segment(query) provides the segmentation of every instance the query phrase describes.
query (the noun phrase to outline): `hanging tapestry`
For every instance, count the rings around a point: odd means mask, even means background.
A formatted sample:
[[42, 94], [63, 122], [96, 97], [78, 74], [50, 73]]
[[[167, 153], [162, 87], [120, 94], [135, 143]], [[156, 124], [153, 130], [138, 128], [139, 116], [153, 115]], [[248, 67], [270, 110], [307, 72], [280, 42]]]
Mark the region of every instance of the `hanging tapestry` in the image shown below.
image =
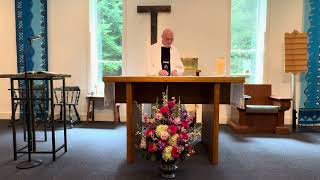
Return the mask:
[[320, 0], [304, 0], [304, 30], [308, 35], [308, 42], [307, 46], [308, 54], [308, 70], [306, 73], [302, 73], [300, 77], [301, 81], [301, 89], [299, 115], [299, 125], [305, 125], [320, 124], [320, 58], [319, 54], [320, 38]]
[[[47, 21], [47, 0], [15, 0], [16, 31], [17, 62], [17, 70], [19, 74], [25, 71], [25, 69], [28, 71], [48, 71], [48, 54]], [[34, 82], [36, 86], [47, 87], [47, 83], [44, 81], [37, 81]], [[25, 83], [21, 80], [19, 83], [19, 88], [22, 89], [25, 87]], [[32, 37], [39, 37], [32, 40], [31, 41]], [[20, 118], [22, 118], [24, 114], [20, 114]], [[39, 110], [36, 109], [37, 113], [37, 118]], [[21, 111], [19, 112], [24, 112], [21, 106]], [[39, 96], [39, 94], [35, 94], [35, 96]], [[25, 61], [27, 62], [25, 68]]]

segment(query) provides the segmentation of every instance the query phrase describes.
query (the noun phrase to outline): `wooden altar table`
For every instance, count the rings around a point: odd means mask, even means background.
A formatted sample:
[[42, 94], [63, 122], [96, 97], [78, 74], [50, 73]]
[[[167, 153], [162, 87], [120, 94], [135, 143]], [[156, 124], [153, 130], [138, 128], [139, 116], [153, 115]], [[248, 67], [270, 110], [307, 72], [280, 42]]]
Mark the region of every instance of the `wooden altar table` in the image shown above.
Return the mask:
[[180, 97], [182, 104], [203, 104], [202, 117], [203, 128], [202, 129], [202, 140], [208, 149], [208, 159], [213, 164], [218, 164], [219, 116], [219, 104], [241, 103], [241, 98], [243, 94], [243, 84], [245, 81], [245, 77], [218, 77], [214, 76], [206, 77], [193, 77], [189, 76], [169, 77], [131, 76], [107, 76], [102, 79], [106, 82], [112, 82], [115, 86], [115, 103], [126, 103], [127, 105], [126, 115], [127, 121], [127, 159], [128, 163], [134, 163], [134, 130], [135, 124], [133, 112], [134, 100], [138, 103], [154, 103], [157, 97], [162, 100], [162, 94], [168, 87], [168, 97]]

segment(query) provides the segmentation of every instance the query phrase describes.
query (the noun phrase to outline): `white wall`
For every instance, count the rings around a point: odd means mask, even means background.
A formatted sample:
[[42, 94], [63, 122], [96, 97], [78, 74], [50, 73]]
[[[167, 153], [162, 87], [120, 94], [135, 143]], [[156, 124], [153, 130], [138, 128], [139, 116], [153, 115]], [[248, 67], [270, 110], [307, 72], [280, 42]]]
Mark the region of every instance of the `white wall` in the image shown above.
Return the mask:
[[[15, 10], [14, 1], [10, 0], [1, 0], [0, 3], [0, 74], [5, 73], [15, 73], [17, 70], [16, 52], [15, 23]], [[10, 95], [8, 90], [11, 82], [7, 79], [0, 79], [0, 119], [9, 119], [11, 114]]]
[[[81, 107], [82, 114], [86, 112], [85, 107], [86, 103], [84, 99], [87, 89], [88, 80], [87, 76], [89, 57], [89, 49], [90, 45], [89, 40], [89, 4], [88, 0], [70, 0], [66, 1], [62, 0], [48, 0], [48, 20], [49, 60], [49, 71], [67, 73], [72, 75], [72, 79], [67, 79], [66, 83], [69, 85], [80, 85], [82, 94]], [[0, 41], [0, 73], [16, 73], [16, 64], [15, 21], [15, 12], [14, 1], [10, 0], [0, 0]], [[11, 108], [8, 90], [9, 86], [9, 80], [0, 79], [0, 94], [1, 98], [0, 105], [0, 119], [9, 119], [11, 114], [10, 110]]]
[[[229, 57], [230, 41], [230, 2], [226, 0], [201, 0], [197, 1], [191, 0], [125, 0], [124, 14], [125, 18], [124, 31], [124, 68], [128, 75], [142, 75], [146, 51], [150, 41], [150, 14], [137, 14], [136, 5], [172, 5], [172, 12], [168, 14], [160, 13], [158, 19], [158, 39], [160, 39], [160, 31], [166, 27], [171, 27], [176, 33], [174, 44], [179, 48], [182, 57], [198, 57], [202, 75], [213, 75], [213, 60], [218, 57]], [[87, 91], [90, 51], [89, 16], [89, 0], [48, 0], [49, 71], [69, 73], [73, 76], [66, 82], [70, 85], [80, 85], [82, 93], [81, 106], [81, 114], [85, 116], [86, 110], [85, 96]], [[273, 84], [273, 92], [279, 95], [286, 96], [290, 95], [290, 76], [283, 71], [283, 33], [296, 29], [300, 30], [302, 25], [302, 14], [303, 0], [269, 0], [269, 24], [266, 45], [265, 82]], [[14, 7], [14, 1], [8, 0], [0, 0], [0, 41], [6, 43], [0, 43], [0, 73], [11, 73], [16, 72]], [[9, 81], [0, 79], [0, 119], [10, 118], [10, 101], [8, 91]], [[221, 123], [225, 123], [226, 115], [230, 111], [224, 105], [221, 109]], [[97, 113], [97, 118], [102, 120], [109, 119], [111, 114], [103, 111]], [[290, 116], [289, 112], [286, 117]]]
[[81, 106], [81, 114], [86, 113], [86, 105], [85, 96], [87, 92], [88, 82], [87, 72], [89, 71], [88, 63], [89, 65], [90, 52], [89, 19], [89, 0], [48, 0], [48, 31], [49, 71], [71, 74], [72, 78], [66, 80], [66, 85], [79, 85], [81, 89], [81, 98], [80, 102]]
[[138, 14], [136, 7], [138, 5], [171, 5], [171, 13], [160, 13], [158, 16], [158, 41], [161, 40], [161, 32], [164, 28], [169, 27], [173, 29], [175, 33], [175, 39], [174, 44], [179, 50], [182, 57], [199, 57], [199, 65], [202, 71], [202, 75], [213, 75], [213, 60], [218, 57], [229, 57], [229, 25], [230, 20], [229, 16], [230, 12], [230, 5], [229, 1], [213, 0], [203, 0], [195, 2], [194, 0], [177, 0], [173, 1], [169, 0], [160, 1], [154, 0], [127, 0], [126, 14], [127, 20], [126, 38], [127, 38], [126, 44], [127, 53], [125, 57], [127, 67], [126, 69], [128, 74], [143, 74], [140, 64], [145, 62], [147, 47], [150, 43], [150, 14]]
[[[291, 32], [295, 29], [301, 31], [303, 26], [303, 0], [269, 0], [269, 14], [267, 34], [265, 64], [264, 82], [272, 84], [272, 90], [275, 95], [290, 97], [291, 95], [291, 73], [284, 73], [284, 32]], [[291, 116], [292, 110], [286, 112], [285, 117], [285, 123], [290, 125], [291, 121]], [[296, 87], [298, 96], [300, 94], [299, 81]]]

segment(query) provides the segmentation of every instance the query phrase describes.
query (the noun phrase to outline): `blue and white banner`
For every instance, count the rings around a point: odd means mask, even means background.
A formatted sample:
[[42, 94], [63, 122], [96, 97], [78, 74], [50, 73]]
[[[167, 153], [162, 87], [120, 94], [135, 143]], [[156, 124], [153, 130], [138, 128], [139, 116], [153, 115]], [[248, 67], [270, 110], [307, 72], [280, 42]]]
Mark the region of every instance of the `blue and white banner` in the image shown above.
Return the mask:
[[[18, 73], [24, 72], [25, 70], [30, 71], [48, 71], [48, 49], [47, 26], [47, 0], [15, 0], [16, 31], [17, 62], [17, 69]], [[43, 85], [48, 88], [47, 82], [43, 81], [33, 82], [37, 85]], [[22, 88], [26, 87], [24, 81], [19, 81], [19, 87]], [[29, 38], [34, 37], [37, 36], [41, 37], [32, 41], [30, 47]], [[38, 107], [36, 107], [37, 117], [44, 117], [40, 113]], [[42, 109], [47, 109], [48, 105], [46, 103]], [[21, 119], [25, 116], [21, 112], [20, 117]], [[19, 108], [23, 113], [23, 106]], [[35, 96], [40, 96], [40, 94], [35, 94]], [[43, 92], [47, 94], [48, 96], [48, 92]], [[26, 62], [26, 68], [25, 65], [25, 60]]]
[[[48, 71], [48, 58], [47, 25], [47, 0], [16, 0], [15, 2], [16, 12], [16, 35], [17, 57], [17, 64], [18, 72], [24, 72], [24, 68], [28, 71]], [[42, 37], [41, 38], [32, 42], [32, 46], [33, 47], [29, 48], [29, 42], [28, 38], [38, 35]], [[23, 67], [25, 59], [27, 59], [27, 67]], [[24, 58], [25, 54], [28, 58]]]
[[304, 30], [308, 35], [308, 50], [308, 69], [307, 73], [301, 73], [301, 89], [299, 115], [299, 125], [305, 125], [320, 124], [320, 53], [320, 0], [304, 0]]

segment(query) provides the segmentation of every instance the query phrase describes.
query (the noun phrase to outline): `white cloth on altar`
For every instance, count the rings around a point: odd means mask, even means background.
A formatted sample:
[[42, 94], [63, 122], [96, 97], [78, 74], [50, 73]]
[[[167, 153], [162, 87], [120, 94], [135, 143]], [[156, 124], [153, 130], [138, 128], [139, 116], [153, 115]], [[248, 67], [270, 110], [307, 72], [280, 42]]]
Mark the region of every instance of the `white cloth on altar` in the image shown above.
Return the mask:
[[[153, 76], [157, 76], [159, 72], [162, 68], [161, 61], [161, 47], [163, 46], [162, 43], [157, 43], [149, 47], [148, 57], [146, 65], [146, 75]], [[181, 57], [177, 48], [173, 46], [171, 46], [170, 49], [170, 67], [171, 71], [176, 70], [177, 70], [178, 76], [182, 76], [184, 71], [184, 66], [181, 60]]]

